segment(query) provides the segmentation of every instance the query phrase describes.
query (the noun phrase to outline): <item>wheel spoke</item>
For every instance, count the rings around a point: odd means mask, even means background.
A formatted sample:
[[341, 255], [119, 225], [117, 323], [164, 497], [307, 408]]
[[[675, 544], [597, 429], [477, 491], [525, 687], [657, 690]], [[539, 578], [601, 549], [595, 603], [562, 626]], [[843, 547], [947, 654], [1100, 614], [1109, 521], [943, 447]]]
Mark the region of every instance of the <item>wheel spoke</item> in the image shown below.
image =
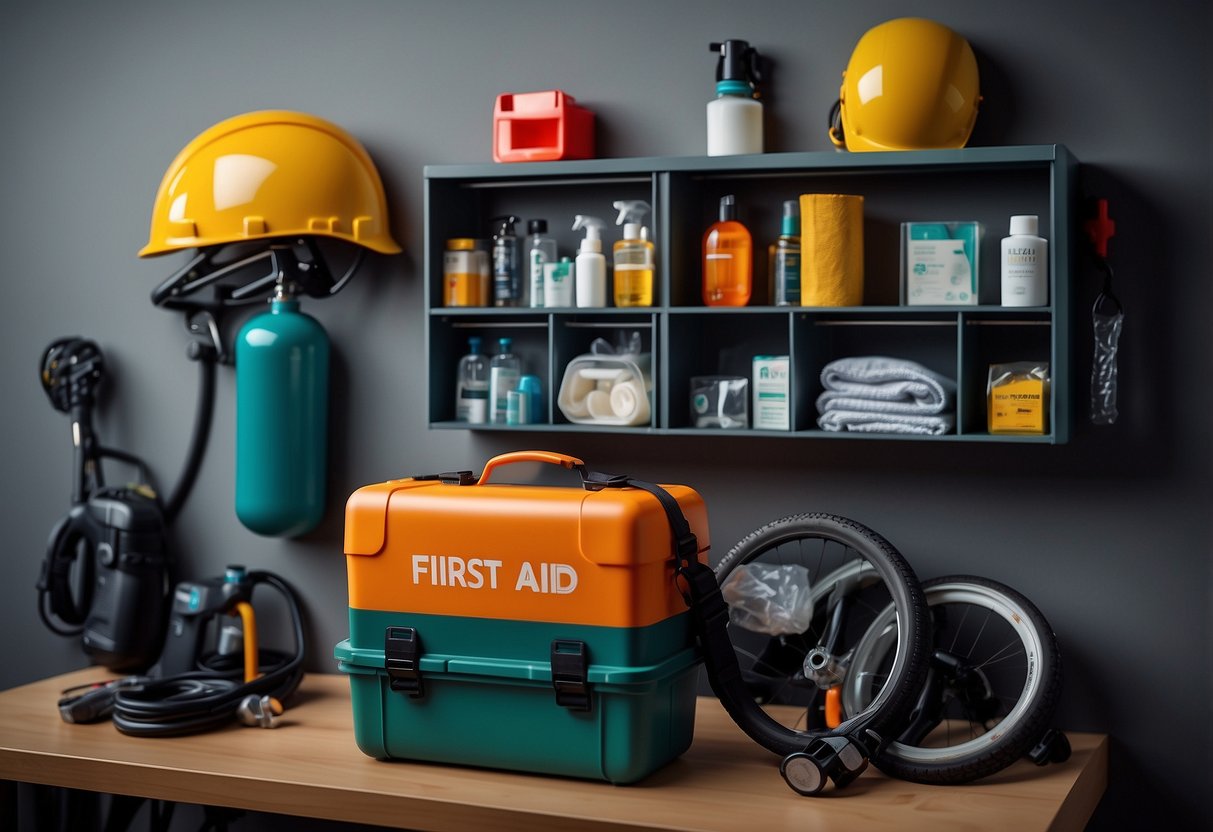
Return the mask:
[[972, 645], [966, 655], [967, 656], [972, 656], [973, 652], [980, 640], [990, 619], [993, 614], [992, 611], [987, 610], [986, 615]]

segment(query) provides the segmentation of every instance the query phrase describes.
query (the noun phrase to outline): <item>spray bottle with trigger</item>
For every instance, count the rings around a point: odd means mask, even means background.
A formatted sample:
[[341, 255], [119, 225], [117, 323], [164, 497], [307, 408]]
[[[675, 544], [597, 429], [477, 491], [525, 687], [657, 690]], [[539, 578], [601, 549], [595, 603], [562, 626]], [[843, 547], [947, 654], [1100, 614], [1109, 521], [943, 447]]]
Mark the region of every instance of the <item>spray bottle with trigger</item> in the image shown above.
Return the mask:
[[311, 530], [321, 521], [325, 508], [329, 339], [322, 325], [314, 318], [300, 311], [294, 285], [281, 273], [268, 311], [251, 318], [238, 333], [236, 344], [236, 513], [241, 522], [255, 533], [272, 536], [296, 536]]
[[731, 39], [710, 44], [710, 50], [719, 55], [716, 73], [716, 99], [707, 104], [707, 152], [708, 156], [762, 153], [764, 149], [763, 132], [763, 107], [759, 101], [756, 86], [762, 79], [762, 59], [757, 50], [744, 40]]
[[585, 229], [586, 235], [580, 244], [579, 253], [575, 262], [575, 280], [576, 306], [581, 308], [606, 306], [606, 264], [602, 250], [601, 233], [606, 224], [600, 218], [587, 215], [576, 215], [573, 230]]
[[644, 216], [650, 212], [650, 205], [645, 200], [623, 200], [614, 202], [614, 207], [620, 212], [616, 223], [624, 225], [624, 237], [613, 245], [614, 279], [614, 300], [617, 307], [647, 307], [653, 305], [653, 290], [655, 269], [654, 245], [648, 238], [648, 230], [643, 224]]

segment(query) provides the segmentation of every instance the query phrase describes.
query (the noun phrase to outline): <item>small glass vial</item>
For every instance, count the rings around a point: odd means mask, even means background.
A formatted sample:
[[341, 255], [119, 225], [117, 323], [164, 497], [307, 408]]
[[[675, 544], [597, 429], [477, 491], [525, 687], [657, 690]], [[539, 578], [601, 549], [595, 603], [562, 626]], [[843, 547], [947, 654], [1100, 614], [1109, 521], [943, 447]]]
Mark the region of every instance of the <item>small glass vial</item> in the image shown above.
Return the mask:
[[800, 269], [799, 204], [797, 200], [784, 201], [780, 237], [770, 245], [768, 262], [771, 302], [775, 306], [800, 306]]

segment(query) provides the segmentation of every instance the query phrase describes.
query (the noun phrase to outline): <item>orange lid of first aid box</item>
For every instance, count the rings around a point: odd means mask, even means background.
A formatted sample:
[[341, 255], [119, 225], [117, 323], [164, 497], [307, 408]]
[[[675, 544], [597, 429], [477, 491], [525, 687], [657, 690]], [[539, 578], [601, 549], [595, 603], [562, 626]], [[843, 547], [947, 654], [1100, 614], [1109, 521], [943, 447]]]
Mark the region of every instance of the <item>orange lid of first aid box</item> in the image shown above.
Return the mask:
[[[350, 608], [357, 609], [619, 627], [648, 626], [688, 610], [674, 580], [674, 539], [665, 510], [655, 496], [636, 488], [585, 489], [487, 482], [489, 470], [503, 462], [580, 460], [544, 452], [519, 452], [492, 459], [478, 481], [469, 477], [465, 485], [418, 479], [396, 480], [359, 488], [347, 501], [345, 538]], [[706, 506], [694, 489], [679, 485], [664, 485], [680, 507], [697, 539], [700, 561], [706, 563], [709, 545]]]
[[576, 104], [573, 97], [559, 90], [528, 93], [504, 93], [497, 97], [494, 110], [493, 133], [493, 159], [497, 162], [520, 162], [594, 158], [594, 117], [592, 112]]

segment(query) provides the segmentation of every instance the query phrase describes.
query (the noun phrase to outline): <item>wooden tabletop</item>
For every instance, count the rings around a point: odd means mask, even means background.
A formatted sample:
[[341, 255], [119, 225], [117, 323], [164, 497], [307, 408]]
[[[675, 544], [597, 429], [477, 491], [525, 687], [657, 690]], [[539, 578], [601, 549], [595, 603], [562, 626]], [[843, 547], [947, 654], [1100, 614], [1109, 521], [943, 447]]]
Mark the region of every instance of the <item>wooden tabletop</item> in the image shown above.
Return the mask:
[[746, 738], [712, 698], [698, 700], [693, 747], [684, 755], [637, 785], [619, 786], [596, 782], [399, 761], [381, 762], [362, 755], [354, 743], [348, 680], [344, 675], [308, 675], [277, 730], [261, 730], [236, 725], [201, 735], [169, 739], [133, 738], [120, 734], [111, 724], [73, 725], [61, 722], [55, 706], [61, 689], [105, 677], [95, 667], [0, 692], [0, 778], [176, 801], [423, 830], [642, 830], [796, 830], [864, 830], [1004, 830], [1013, 831], [1083, 829], [1107, 785], [1107, 741], [1104, 735], [1069, 733], [1073, 754], [1069, 762], [1038, 768], [1026, 762], [972, 785], [947, 787], [918, 785], [887, 778], [872, 768], [848, 788], [808, 799], [792, 792], [778, 773], [779, 759]]

